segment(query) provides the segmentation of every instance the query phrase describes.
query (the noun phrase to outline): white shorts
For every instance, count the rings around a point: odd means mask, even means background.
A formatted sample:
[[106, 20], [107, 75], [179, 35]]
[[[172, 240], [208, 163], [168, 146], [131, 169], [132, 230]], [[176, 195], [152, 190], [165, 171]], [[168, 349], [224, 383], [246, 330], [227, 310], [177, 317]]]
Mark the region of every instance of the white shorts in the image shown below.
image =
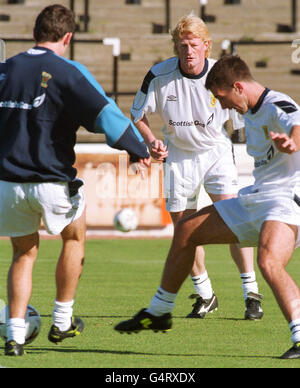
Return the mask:
[[16, 237], [28, 235], [37, 232], [41, 225], [41, 219], [49, 234], [58, 234], [69, 224], [80, 217], [83, 213], [85, 206], [83, 191], [83, 187], [74, 187], [65, 182], [27, 183], [17, 183], [0, 181], [0, 235], [5, 236]]
[[295, 194], [292, 189], [280, 190], [259, 191], [252, 186], [248, 186], [240, 190], [237, 198], [230, 199], [216, 202], [214, 205], [220, 215], [228, 226], [237, 237], [241, 246], [258, 246], [259, 237], [261, 228], [264, 221], [271, 220], [293, 225], [298, 225], [298, 237], [296, 243], [295, 248], [300, 245], [300, 205], [295, 200]]
[[168, 146], [168, 157], [164, 165], [164, 189], [166, 201], [166, 209], [170, 212], [176, 212], [183, 211], [187, 209], [197, 209], [198, 198], [200, 193], [201, 185], [203, 185], [207, 193], [214, 194], [236, 194], [238, 190], [238, 177], [236, 167], [234, 163], [233, 152], [231, 148], [217, 148], [202, 154], [182, 150], [169, 143]]

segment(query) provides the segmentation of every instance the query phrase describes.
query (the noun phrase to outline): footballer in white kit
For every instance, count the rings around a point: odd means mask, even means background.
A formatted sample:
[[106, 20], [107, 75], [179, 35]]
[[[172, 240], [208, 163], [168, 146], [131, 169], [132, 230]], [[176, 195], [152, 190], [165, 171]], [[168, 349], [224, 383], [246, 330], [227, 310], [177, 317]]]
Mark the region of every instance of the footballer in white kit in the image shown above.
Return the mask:
[[[300, 125], [300, 108], [288, 95], [266, 88], [255, 107], [244, 115], [247, 144], [247, 151], [254, 159], [254, 174], [255, 180], [254, 185], [241, 189], [237, 201], [228, 200], [221, 203], [214, 203], [217, 210], [229, 227], [235, 233], [242, 245], [247, 246], [257, 246], [261, 227], [264, 221], [269, 220], [278, 221], [293, 225], [300, 225], [300, 152], [290, 154], [279, 152], [270, 136], [270, 131], [277, 133], [287, 133], [289, 136], [293, 125]], [[299, 245], [299, 236], [295, 246]]]
[[[175, 57], [170, 58], [154, 65], [146, 75], [142, 85], [134, 100], [131, 112], [135, 123], [149, 149], [151, 156], [158, 161], [164, 161], [164, 193], [167, 210], [170, 214], [174, 227], [184, 218], [196, 212], [201, 206], [199, 199], [202, 185], [213, 202], [238, 195], [238, 185], [237, 170], [234, 161], [232, 144], [225, 127], [231, 117], [235, 129], [243, 128], [244, 123], [234, 110], [222, 109], [221, 104], [205, 86], [208, 73], [216, 61], [210, 58], [211, 48], [211, 39], [204, 21], [192, 13], [181, 18], [171, 33]], [[230, 244], [230, 253], [240, 273], [245, 304], [245, 319], [261, 319], [263, 315], [260, 303], [253, 261], [253, 248], [241, 248], [235, 244]], [[193, 266], [190, 273], [196, 294], [190, 296], [195, 300], [192, 311], [186, 318], [204, 318], [206, 314], [215, 311], [218, 307], [218, 302], [205, 266], [205, 252], [200, 244], [195, 250]], [[164, 143], [153, 134], [149, 125], [148, 116], [155, 113], [159, 115], [165, 124], [162, 130], [164, 137]], [[257, 298], [248, 298], [248, 293], [255, 294]]]
[[236, 194], [238, 186], [236, 166], [235, 168], [231, 141], [224, 127], [224, 123], [232, 117], [235, 129], [243, 128], [244, 124], [235, 111], [223, 110], [220, 104], [211, 93], [205, 87], [206, 76], [216, 60], [206, 58], [203, 70], [198, 76], [183, 73], [179, 65], [179, 60], [176, 56], [153, 66], [146, 76], [142, 86], [135, 98], [131, 111], [135, 122], [141, 120], [147, 114], [158, 113], [162, 118], [165, 125], [162, 129], [168, 149], [168, 157], [164, 164], [165, 176], [164, 182], [165, 186], [166, 206], [168, 211], [175, 212], [197, 208], [197, 201], [202, 183], [207, 192], [213, 194]]

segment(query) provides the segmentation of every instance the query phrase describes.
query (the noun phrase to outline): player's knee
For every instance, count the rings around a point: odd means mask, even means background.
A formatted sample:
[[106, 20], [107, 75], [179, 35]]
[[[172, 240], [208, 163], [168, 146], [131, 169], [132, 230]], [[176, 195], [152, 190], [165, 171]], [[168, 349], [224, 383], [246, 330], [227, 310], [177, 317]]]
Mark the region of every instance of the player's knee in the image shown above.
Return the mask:
[[16, 261], [20, 259], [18, 258], [27, 258], [28, 260], [35, 261], [37, 257], [39, 246], [39, 237], [37, 233], [31, 235], [22, 237], [14, 238], [11, 239], [13, 251], [13, 260]]
[[264, 277], [267, 278], [271, 276], [278, 270], [279, 264], [275, 257], [270, 253], [266, 254], [267, 253], [258, 255], [258, 265]]

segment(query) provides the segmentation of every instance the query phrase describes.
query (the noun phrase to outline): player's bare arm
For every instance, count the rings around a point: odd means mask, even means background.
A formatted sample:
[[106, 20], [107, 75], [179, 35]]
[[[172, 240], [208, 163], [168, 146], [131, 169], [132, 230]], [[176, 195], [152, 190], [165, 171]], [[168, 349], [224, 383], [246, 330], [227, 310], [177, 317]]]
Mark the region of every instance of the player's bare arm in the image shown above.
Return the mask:
[[156, 139], [150, 128], [148, 120], [146, 116], [144, 116], [141, 120], [136, 123], [136, 126], [141, 134], [148, 148], [151, 155], [155, 160], [159, 161], [163, 161], [168, 155], [167, 148], [164, 144], [162, 140]]
[[292, 127], [292, 131], [289, 137], [286, 133], [280, 133], [270, 132], [271, 139], [273, 140], [275, 145], [280, 152], [291, 154], [298, 151], [300, 148], [300, 126], [296, 125]]

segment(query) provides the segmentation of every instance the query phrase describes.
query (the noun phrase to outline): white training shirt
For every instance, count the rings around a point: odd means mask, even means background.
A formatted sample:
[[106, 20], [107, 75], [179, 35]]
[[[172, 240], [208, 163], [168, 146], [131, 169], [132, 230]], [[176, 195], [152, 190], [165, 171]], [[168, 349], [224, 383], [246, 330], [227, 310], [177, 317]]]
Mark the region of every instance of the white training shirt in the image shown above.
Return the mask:
[[300, 107], [287, 95], [273, 90], [265, 89], [254, 109], [250, 110], [244, 115], [245, 123], [245, 129], [247, 148], [247, 152], [254, 158], [255, 168], [253, 173], [255, 178], [255, 186], [266, 189], [270, 188], [283, 189], [300, 185], [300, 151], [290, 155], [278, 151], [269, 135], [270, 131], [281, 133], [285, 132], [289, 135], [294, 125], [300, 125]]
[[177, 57], [173, 57], [153, 66], [146, 76], [141, 88], [137, 93], [131, 111], [134, 121], [137, 122], [142, 119], [144, 115], [155, 113], [159, 114], [163, 120], [165, 125], [162, 130], [167, 141], [170, 142], [180, 149], [200, 153], [206, 152], [217, 146], [226, 148], [231, 147], [231, 142], [223, 125], [229, 118], [229, 113], [233, 120], [235, 130], [244, 127], [244, 122], [238, 118], [236, 111], [223, 110], [218, 100], [205, 87], [206, 76], [213, 65], [216, 61], [212, 59], [206, 59], [204, 69], [199, 75], [195, 76], [183, 73], [179, 66], [179, 61]]

